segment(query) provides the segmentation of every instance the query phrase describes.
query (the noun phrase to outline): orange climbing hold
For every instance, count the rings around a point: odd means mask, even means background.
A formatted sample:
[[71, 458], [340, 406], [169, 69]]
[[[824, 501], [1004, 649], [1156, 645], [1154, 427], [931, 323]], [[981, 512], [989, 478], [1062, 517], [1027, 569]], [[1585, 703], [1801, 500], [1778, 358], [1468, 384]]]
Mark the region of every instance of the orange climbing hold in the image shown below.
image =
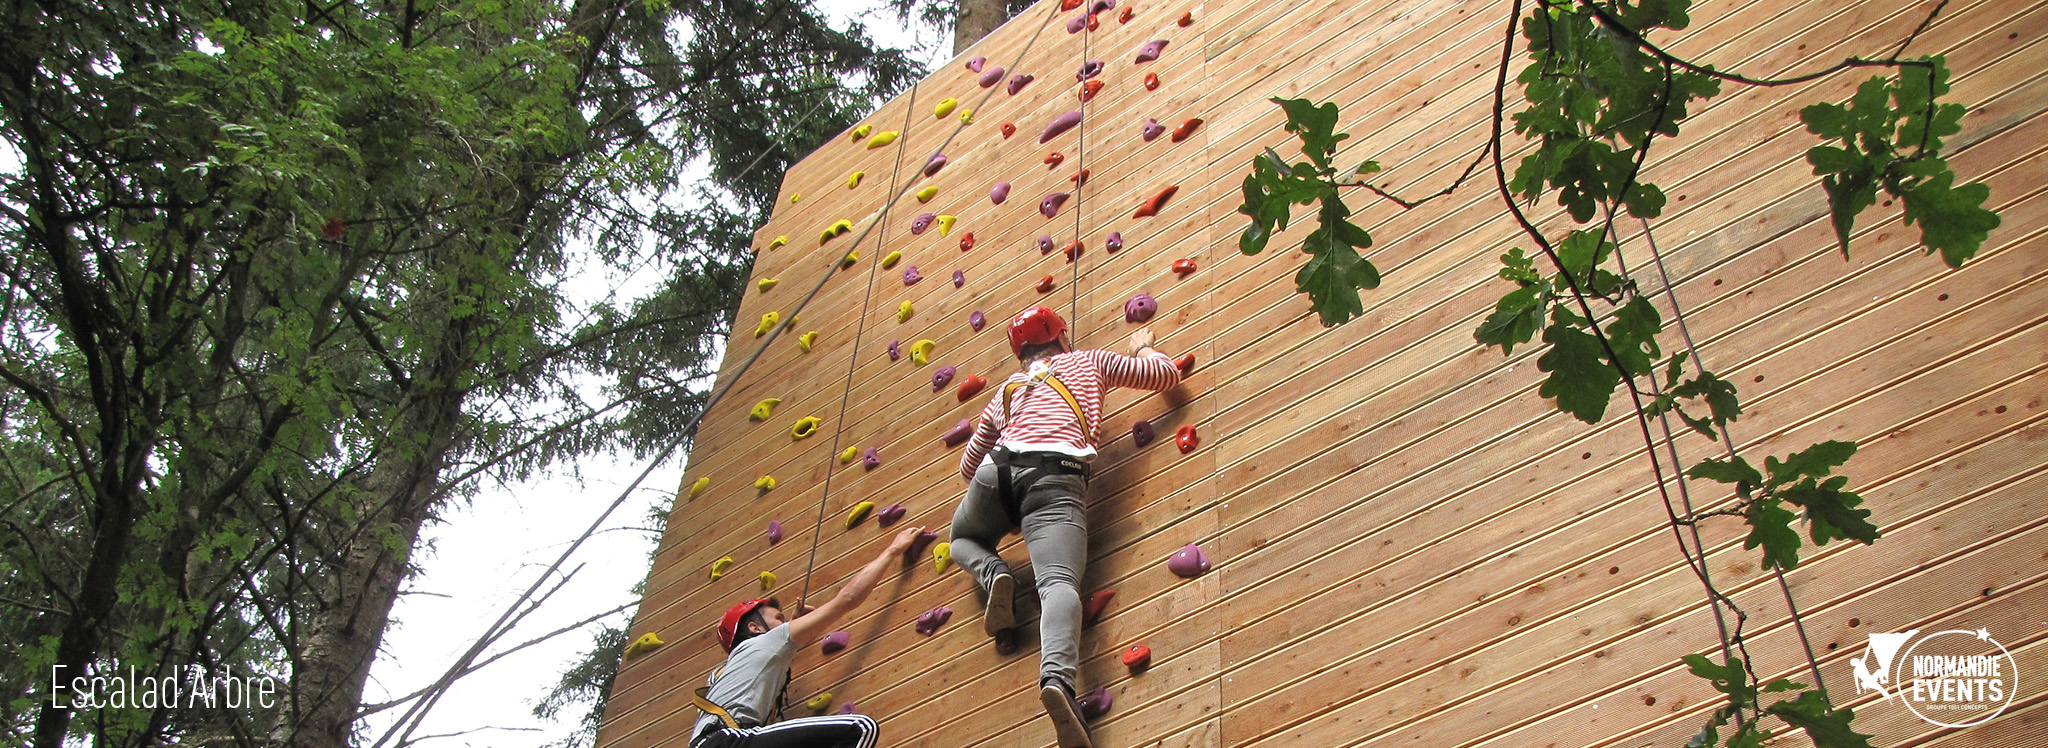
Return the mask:
[[1083, 251], [1084, 247], [1078, 238], [1067, 243], [1061, 248], [1069, 264], [1078, 259]]
[[959, 243], [960, 248], [963, 252], [971, 250], [976, 244], [975, 235], [971, 232], [965, 232]]
[[1088, 169], [1083, 168], [1078, 171], [1069, 177], [1070, 182], [1072, 182], [1078, 187], [1084, 185], [1090, 173]]
[[1190, 118], [1175, 128], [1171, 136], [1171, 142], [1180, 142], [1191, 136], [1200, 126], [1204, 121], [1199, 118]]
[[1083, 619], [1084, 625], [1095, 623], [1103, 614], [1116, 593], [1115, 589], [1106, 589], [1095, 592], [1084, 602]]
[[1195, 357], [1193, 353], [1186, 353], [1175, 360], [1175, 365], [1180, 371], [1183, 377], [1191, 375], [1195, 367], [1196, 361]]
[[1041, 161], [1050, 168], [1056, 167], [1063, 162], [1064, 158], [1063, 154], [1059, 152], [1053, 152], [1046, 155]]
[[1080, 100], [1085, 103], [1091, 100], [1102, 89], [1104, 82], [1100, 79], [1092, 79], [1083, 83], [1079, 96]]
[[1060, 11], [1069, 11], [1080, 7], [1082, 3], [1082, 0], [1062, 0], [1060, 7]]
[[1126, 6], [1120, 10], [1118, 18], [1120, 24], [1128, 23], [1134, 17], [1134, 12], [1132, 6]]
[[1160, 84], [1160, 81], [1156, 73], [1147, 73], [1144, 82], [1144, 86], [1148, 91], [1157, 89]]
[[1125, 651], [1122, 656], [1122, 661], [1133, 674], [1139, 674], [1149, 668], [1152, 653], [1147, 645], [1134, 645]]
[[1152, 197], [1143, 202], [1139, 208], [1133, 213], [1132, 218], [1139, 218], [1157, 215], [1159, 211], [1177, 190], [1177, 185], [1167, 185]]
[[1014, 124], [1006, 121], [1000, 124], [1000, 130], [1003, 138], [1008, 139], [1015, 133], [1016, 129]]
[[1193, 17], [1191, 12], [1184, 12], [1177, 21], [1177, 25], [1181, 27], [1189, 27], [1194, 21]]
[[1086, 25], [1088, 30], [1093, 31], [1099, 29], [1100, 25], [1099, 14], [1095, 13], [1090, 13], [1087, 17]]
[[1183, 277], [1196, 271], [1197, 267], [1196, 261], [1192, 259], [1181, 259], [1175, 261], [1171, 267], [1172, 272]]
[[1199, 438], [1195, 424], [1185, 424], [1176, 429], [1176, 443], [1180, 451], [1184, 454], [1192, 452], [1199, 445]]
[[980, 375], [969, 374], [961, 382], [956, 392], [957, 402], [966, 402], [982, 391], [987, 384], [986, 378]]
[[1036, 287], [1037, 291], [1041, 293], [1050, 293], [1055, 287], [1053, 275], [1048, 274], [1043, 277]]

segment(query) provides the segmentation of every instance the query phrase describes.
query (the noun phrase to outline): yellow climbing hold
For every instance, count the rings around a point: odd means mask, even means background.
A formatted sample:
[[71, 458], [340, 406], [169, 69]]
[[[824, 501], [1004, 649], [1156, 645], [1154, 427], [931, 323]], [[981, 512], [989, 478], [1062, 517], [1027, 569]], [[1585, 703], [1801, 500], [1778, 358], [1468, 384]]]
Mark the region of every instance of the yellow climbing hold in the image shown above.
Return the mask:
[[935, 118], [941, 119], [947, 116], [954, 111], [958, 104], [957, 98], [952, 97], [948, 97], [939, 102], [934, 108]]
[[973, 121], [973, 110], [970, 108], [962, 108], [960, 115], [961, 124], [971, 124]]
[[810, 352], [818, 335], [818, 331], [813, 331], [807, 332], [798, 338], [798, 342], [800, 349], [804, 352]]
[[735, 562], [731, 556], [725, 556], [713, 562], [710, 568], [710, 579], [715, 580], [719, 579], [726, 574], [726, 573]]
[[850, 220], [842, 219], [828, 226], [820, 235], [820, 244], [821, 246], [833, 238], [851, 231], [852, 223]]
[[932, 551], [936, 571], [943, 572], [951, 562], [950, 546], [950, 542], [939, 542], [933, 546]]
[[842, 260], [841, 264], [842, 268], [850, 268], [858, 261], [859, 257], [858, 251], [855, 250], [848, 253]]
[[936, 224], [941, 237], [946, 236], [956, 220], [956, 216], [943, 214], [936, 217]]
[[914, 193], [914, 197], [921, 203], [926, 203], [936, 195], [938, 188], [934, 185], [928, 185]]
[[872, 513], [875, 507], [873, 501], [863, 501], [855, 504], [847, 516], [845, 526], [848, 530], [856, 527]]
[[791, 435], [796, 439], [803, 439], [815, 434], [821, 423], [821, 419], [815, 416], [806, 416], [795, 423], [791, 429]]
[[910, 346], [910, 356], [914, 363], [921, 365], [929, 364], [929, 356], [935, 345], [935, 341], [928, 339], [921, 339]]
[[775, 488], [777, 484], [776, 479], [771, 475], [763, 475], [755, 481], [755, 486], [761, 490], [771, 490]]
[[831, 692], [823, 692], [806, 701], [806, 706], [816, 712], [822, 712], [831, 706], [834, 696]]
[[772, 249], [788, 244], [788, 237], [785, 235], [779, 235], [769, 243], [768, 248], [772, 250]]
[[801, 198], [800, 193], [792, 193], [788, 201], [793, 204], [799, 202]]
[[655, 633], [649, 632], [636, 639], [624, 650], [623, 659], [629, 660], [653, 651], [666, 644]]
[[709, 486], [712, 480], [707, 476], [697, 478], [697, 480], [689, 486], [688, 495], [690, 499], [694, 499], [700, 496]]
[[771, 311], [763, 315], [759, 324], [753, 335], [758, 338], [770, 331], [780, 320], [780, 316], [779, 312]]
[[902, 256], [901, 251], [893, 251], [881, 260], [881, 268], [886, 269], [892, 268], [901, 260]]
[[897, 131], [884, 131], [874, 135], [868, 142], [866, 147], [869, 149], [874, 149], [882, 147], [894, 142], [901, 134]]
[[779, 398], [767, 398], [757, 403], [750, 411], [750, 420], [757, 421], [761, 421], [765, 420], [771, 416], [773, 407], [782, 402]]
[[841, 465], [849, 464], [858, 456], [858, 448], [853, 446], [849, 446], [838, 455], [838, 459]]
[[906, 300], [900, 303], [897, 312], [897, 317], [899, 323], [904, 322], [911, 318], [914, 313], [914, 308], [911, 301]]
[[872, 125], [868, 124], [862, 124], [853, 129], [850, 139], [857, 141], [867, 137], [872, 130]]
[[758, 290], [764, 292], [775, 286], [779, 281], [779, 279], [773, 278], [762, 278], [757, 283]]
[[770, 571], [763, 571], [759, 573], [758, 579], [762, 592], [772, 591], [777, 581], [776, 575]]
[[865, 175], [865, 171], [854, 171], [849, 176], [846, 181], [847, 188], [856, 188]]

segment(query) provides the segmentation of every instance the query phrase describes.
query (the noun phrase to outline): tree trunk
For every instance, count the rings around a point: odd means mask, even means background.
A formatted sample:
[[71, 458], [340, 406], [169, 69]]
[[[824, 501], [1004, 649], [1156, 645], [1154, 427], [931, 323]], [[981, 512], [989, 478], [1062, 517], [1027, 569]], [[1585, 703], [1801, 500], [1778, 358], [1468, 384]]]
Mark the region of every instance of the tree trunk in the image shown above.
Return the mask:
[[960, 11], [955, 24], [952, 54], [957, 55], [1006, 22], [1009, 18], [1007, 0], [959, 0]]

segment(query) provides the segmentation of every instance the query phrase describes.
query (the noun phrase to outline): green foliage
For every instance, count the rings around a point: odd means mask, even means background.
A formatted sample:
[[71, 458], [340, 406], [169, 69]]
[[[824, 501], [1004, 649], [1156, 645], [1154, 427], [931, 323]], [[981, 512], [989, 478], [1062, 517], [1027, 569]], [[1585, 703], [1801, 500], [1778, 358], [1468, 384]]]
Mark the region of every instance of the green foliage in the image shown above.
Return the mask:
[[[1348, 220], [1353, 213], [1341, 199], [1334, 160], [1337, 144], [1349, 135], [1335, 131], [1339, 110], [1333, 102], [1315, 105], [1305, 99], [1271, 99], [1287, 113], [1286, 131], [1296, 134], [1307, 161], [1288, 166], [1271, 150], [1253, 160], [1253, 171], [1242, 184], [1244, 202], [1236, 209], [1253, 221], [1240, 236], [1239, 248], [1246, 255], [1258, 255], [1277, 232], [1286, 230], [1293, 205], [1317, 204], [1317, 227], [1304, 240], [1301, 250], [1311, 257], [1296, 275], [1297, 291], [1308, 295], [1324, 326], [1336, 326], [1364, 314], [1358, 290], [1377, 288], [1381, 280], [1378, 269], [1358, 252], [1374, 243], [1369, 232]], [[1376, 172], [1379, 166], [1368, 160], [1352, 171], [1352, 176]]]
[[[1723, 745], [1729, 748], [1760, 748], [1770, 736], [1758, 719], [1761, 715], [1769, 714], [1794, 727], [1804, 730], [1817, 748], [1872, 748], [1868, 742], [1870, 736], [1857, 733], [1852, 729], [1853, 710], [1834, 708], [1823, 691], [1809, 689], [1808, 685], [1781, 678], [1759, 686], [1751, 677], [1743, 660], [1733, 657], [1727, 664], [1717, 664], [1702, 654], [1688, 654], [1683, 659], [1692, 674], [1708, 681], [1728, 699], [1728, 703], [1715, 710], [1708, 722], [1687, 744], [1687, 748], [1712, 748]], [[1763, 694], [1798, 692], [1797, 696], [1762, 705]], [[1741, 725], [1723, 744], [1720, 732], [1730, 721], [1740, 719]]]
[[1752, 528], [1744, 547], [1764, 549], [1766, 564], [1787, 570], [1797, 567], [1801, 537], [1790, 526], [1801, 518], [1783, 506], [1788, 503], [1803, 510], [1810, 538], [1818, 546], [1839, 539], [1871, 544], [1881, 536], [1879, 528], [1869, 521], [1870, 510], [1861, 507], [1862, 497], [1845, 489], [1847, 477], [1831, 475], [1854, 455], [1857, 446], [1850, 442], [1828, 440], [1787, 456], [1784, 460], [1766, 456], [1765, 470], [1760, 472], [1742, 457], [1703, 460], [1686, 473], [1691, 477], [1730, 484], [1741, 502], [1739, 510]]

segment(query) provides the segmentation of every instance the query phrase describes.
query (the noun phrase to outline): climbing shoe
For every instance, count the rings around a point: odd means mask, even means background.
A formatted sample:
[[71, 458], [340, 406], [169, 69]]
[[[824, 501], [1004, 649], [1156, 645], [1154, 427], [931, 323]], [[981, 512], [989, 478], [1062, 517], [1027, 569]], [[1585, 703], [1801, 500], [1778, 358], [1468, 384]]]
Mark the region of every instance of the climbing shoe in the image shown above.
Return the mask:
[[1093, 748], [1086, 724], [1070, 690], [1062, 684], [1049, 679], [1041, 682], [1041, 699], [1048, 715], [1054, 723], [1058, 742], [1056, 748]]
[[985, 616], [985, 630], [992, 637], [1015, 626], [1015, 579], [1007, 569], [996, 573], [991, 579], [988, 587], [989, 593]]

